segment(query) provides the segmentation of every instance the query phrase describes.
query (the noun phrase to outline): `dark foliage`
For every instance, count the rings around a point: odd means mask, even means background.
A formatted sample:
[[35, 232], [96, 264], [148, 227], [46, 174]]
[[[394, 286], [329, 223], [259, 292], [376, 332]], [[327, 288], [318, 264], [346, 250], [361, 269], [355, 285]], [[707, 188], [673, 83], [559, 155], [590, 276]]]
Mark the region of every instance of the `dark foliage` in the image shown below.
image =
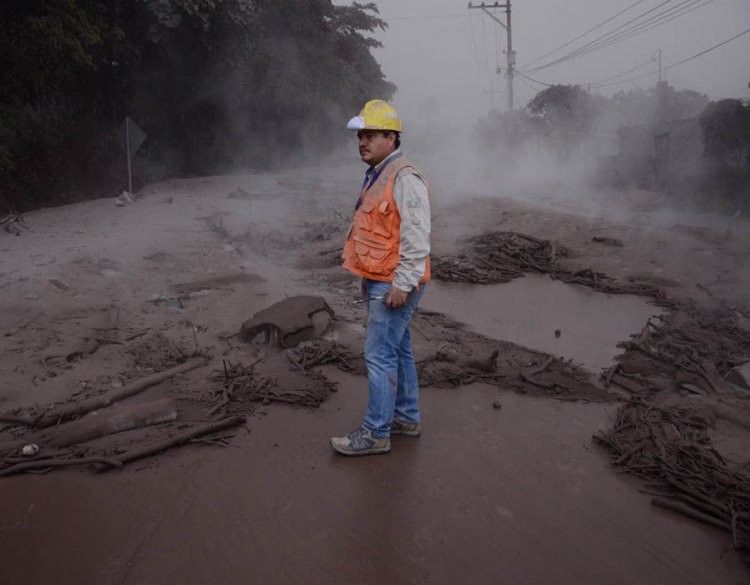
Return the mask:
[[18, 210], [81, 199], [93, 193], [116, 192], [124, 188], [123, 156], [115, 138], [125, 116], [131, 116], [149, 136], [136, 162], [140, 182], [168, 176], [213, 173], [237, 167], [264, 167], [278, 162], [274, 153], [294, 154], [309, 146], [324, 150], [336, 140], [342, 119], [373, 97], [391, 98], [395, 86], [386, 81], [370, 50], [379, 44], [367, 34], [385, 27], [373, 3], [334, 7], [330, 0], [5, 0], [0, 9], [0, 207]]
[[746, 102], [734, 99], [726, 99], [709, 103], [699, 118], [701, 132], [703, 143], [703, 156], [706, 163], [706, 168], [702, 182], [702, 187], [715, 193], [729, 206], [729, 210], [741, 209], [750, 203], [750, 105]]
[[750, 104], [734, 99], [726, 99], [709, 103], [699, 118], [703, 139], [705, 156], [716, 163], [750, 173]]
[[596, 114], [597, 109], [596, 98], [577, 85], [553, 85], [538, 93], [527, 105], [527, 109], [532, 118], [540, 119], [546, 127], [559, 131], [576, 132], [583, 132], [588, 129], [592, 120]]

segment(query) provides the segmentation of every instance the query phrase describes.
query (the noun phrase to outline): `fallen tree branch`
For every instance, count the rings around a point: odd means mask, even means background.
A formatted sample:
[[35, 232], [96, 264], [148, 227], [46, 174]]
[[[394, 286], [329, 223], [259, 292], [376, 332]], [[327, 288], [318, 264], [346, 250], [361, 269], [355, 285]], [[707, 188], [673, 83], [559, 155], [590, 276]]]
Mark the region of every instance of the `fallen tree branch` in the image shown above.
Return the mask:
[[36, 455], [30, 456], [8, 456], [2, 459], [2, 463], [8, 465], [33, 461], [40, 461], [46, 459], [63, 459], [70, 458], [75, 455], [75, 452], [70, 449], [65, 449], [50, 451], [41, 449]]
[[125, 386], [117, 392], [94, 397], [81, 403], [75, 404], [47, 412], [42, 416], [37, 424], [38, 428], [45, 428], [59, 423], [65, 420], [78, 417], [92, 411], [107, 407], [113, 403], [135, 395], [176, 375], [190, 371], [207, 363], [205, 358], [186, 362], [178, 366], [142, 378]]
[[618, 372], [621, 364], [617, 363], [608, 370], [605, 378], [604, 385], [607, 388], [609, 388], [612, 382], [612, 377]]
[[722, 521], [707, 514], [694, 509], [686, 504], [663, 498], [657, 497], [651, 499], [651, 504], [677, 512], [692, 519], [697, 520], [702, 522], [727, 531], [732, 533], [732, 527], [726, 522]]
[[30, 417], [19, 415], [4, 414], [0, 414], [0, 423], [6, 423], [18, 425], [29, 426], [34, 426], [34, 419]]
[[105, 465], [109, 467], [122, 467], [123, 463], [116, 458], [97, 456], [75, 459], [47, 459], [16, 464], [10, 467], [0, 470], [0, 477], [7, 476], [26, 471], [45, 469], [56, 467], [91, 464]]
[[535, 386], [547, 389], [551, 389], [556, 386], [556, 382], [538, 380], [531, 375], [520, 372], [520, 377], [522, 380]]
[[[236, 416], [218, 421], [197, 426], [167, 438], [153, 442], [147, 445], [130, 450], [118, 456], [117, 459], [125, 463], [148, 456], [185, 443], [196, 437], [239, 425], [244, 423], [246, 419], [242, 416]], [[103, 466], [99, 471], [107, 470]]]
[[539, 367], [535, 369], [525, 373], [525, 375], [530, 376], [535, 376], [545, 372], [554, 361], [556, 359], [552, 356], [549, 356]]
[[0, 452], [9, 449], [17, 449], [27, 444], [35, 444], [44, 448], [60, 448], [81, 443], [114, 433], [169, 421], [176, 419], [177, 415], [175, 404], [171, 399], [160, 399], [151, 402], [125, 406], [112, 410], [106, 410], [96, 414], [90, 414], [78, 420], [43, 430], [35, 434], [11, 442], [0, 444]]

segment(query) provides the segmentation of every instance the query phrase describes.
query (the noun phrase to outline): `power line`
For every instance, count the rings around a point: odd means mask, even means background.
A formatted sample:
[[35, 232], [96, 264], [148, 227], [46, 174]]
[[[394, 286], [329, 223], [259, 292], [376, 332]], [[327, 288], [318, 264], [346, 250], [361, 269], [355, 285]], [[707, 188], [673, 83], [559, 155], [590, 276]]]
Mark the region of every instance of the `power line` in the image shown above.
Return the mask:
[[499, 35], [493, 35], [495, 42], [495, 56], [494, 54], [496, 65], [496, 71], [499, 71], [500, 54], [499, 41]]
[[676, 63], [669, 66], [663, 69], [663, 71], [666, 71], [676, 67], [703, 55], [714, 50], [715, 49], [727, 44], [732, 41], [746, 34], [750, 33], [750, 27], [744, 31], [703, 51]]
[[[688, 8], [696, 3], [699, 3], [704, 0], [683, 0], [677, 5], [666, 9], [653, 15], [646, 19], [639, 22], [630, 21], [568, 54], [562, 60], [567, 60], [605, 47], [618, 41], [629, 37], [631, 33], [650, 28], [650, 24], [654, 26], [671, 15], [675, 17], [680, 16], [673, 14], [677, 11]], [[655, 10], [668, 3], [672, 0], [667, 0], [653, 9]], [[641, 19], [643, 17], [639, 17], [636, 21]]]
[[616, 79], [617, 79], [653, 63], [653, 59], [649, 59], [649, 60], [636, 66], [629, 69], [617, 75], [611, 77], [586, 84], [587, 85], [596, 85]]
[[466, 14], [446, 14], [442, 15], [434, 15], [412, 16], [397, 16], [385, 18], [386, 17], [380, 17], [384, 20], [388, 22], [392, 21], [409, 20], [431, 20], [438, 19], [461, 18], [465, 18]]
[[[559, 62], [571, 60], [589, 53], [597, 51], [639, 35], [652, 29], [667, 23], [686, 14], [713, 2], [715, 0], [684, 0], [681, 4], [652, 17], [646, 21], [635, 25], [609, 38], [603, 40], [590, 46], [583, 47], [572, 53], [560, 59]], [[675, 9], [679, 12], [674, 13]]]
[[482, 18], [483, 41], [485, 56], [487, 71], [489, 75], [489, 52], [487, 48], [486, 20]]
[[480, 68], [478, 52], [475, 35], [472, 18], [470, 12], [468, 15], [472, 37], [475, 58], [475, 62], [477, 67], [477, 74], [480, 74]]
[[532, 82], [542, 86], [551, 87], [556, 84], [551, 84], [544, 82], [539, 81], [530, 77], [521, 71], [517, 69], [515, 71], [523, 78], [524, 78]]
[[529, 72], [535, 72], [562, 62], [567, 61], [604, 48], [631, 38], [656, 27], [667, 23], [686, 14], [713, 2], [715, 0], [684, 0], [676, 6], [664, 10], [643, 20], [646, 15], [658, 9], [672, 0], [666, 0], [650, 10], [606, 33], [573, 51], [549, 63], [534, 68]]
[[[593, 88], [598, 88], [611, 86], [638, 80], [657, 74], [658, 70], [654, 70], [643, 74], [626, 79], [609, 83], [608, 82], [628, 74], [653, 62], [653, 60], [649, 60], [623, 72], [617, 75], [595, 82], [579, 84], [589, 86]], [[692, 56], [662, 68], [662, 72], [675, 68], [729, 43], [738, 38], [750, 33], [750, 28], [740, 33]], [[516, 70], [517, 73], [523, 78], [539, 85], [549, 87], [554, 85], [537, 80], [529, 76], [522, 71]]]
[[[711, 47], [680, 61], [663, 68], [661, 72], [665, 72], [688, 62], [706, 54], [739, 38], [749, 33], [750, 33], [750, 27], [744, 31]], [[597, 84], [596, 87], [605, 87], [642, 79], [658, 72], [656, 71], [652, 71], [635, 77], [611, 83]]]
[[600, 23], [562, 45], [525, 65], [524, 69], [540, 61], [566, 47], [590, 33], [605, 25], [624, 13], [645, 1], [646, 0], [637, 0], [637, 1], [608, 19]]
[[[600, 41], [609, 37], [614, 33], [634, 22], [639, 20], [672, 1], [670, 0], [663, 0], [660, 4], [622, 24], [610, 31], [605, 33], [602, 35], [569, 53], [553, 61], [534, 68], [530, 70], [531, 72], [538, 71], [568, 59], [573, 55]], [[683, 2], [688, 2], [693, 0], [683, 0]]]

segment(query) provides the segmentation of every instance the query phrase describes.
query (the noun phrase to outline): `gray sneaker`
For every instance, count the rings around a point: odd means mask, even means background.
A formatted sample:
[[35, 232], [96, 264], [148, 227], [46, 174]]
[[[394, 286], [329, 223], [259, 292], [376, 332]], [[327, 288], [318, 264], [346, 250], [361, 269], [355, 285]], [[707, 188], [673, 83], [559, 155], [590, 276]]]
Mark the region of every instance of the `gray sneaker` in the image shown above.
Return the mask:
[[343, 455], [354, 456], [389, 453], [391, 447], [389, 438], [377, 438], [372, 436], [371, 432], [363, 428], [359, 428], [345, 437], [333, 437], [330, 441], [331, 447], [337, 452]]
[[403, 435], [415, 437], [419, 436], [421, 433], [421, 426], [417, 423], [410, 423], [394, 418], [391, 423], [391, 435]]

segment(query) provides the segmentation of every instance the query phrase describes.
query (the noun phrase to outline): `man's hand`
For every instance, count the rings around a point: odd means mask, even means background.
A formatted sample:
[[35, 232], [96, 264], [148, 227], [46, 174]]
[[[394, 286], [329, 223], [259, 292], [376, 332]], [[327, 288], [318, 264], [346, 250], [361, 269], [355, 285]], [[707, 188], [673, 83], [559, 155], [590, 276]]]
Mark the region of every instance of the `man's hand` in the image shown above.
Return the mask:
[[388, 307], [393, 308], [397, 308], [401, 307], [405, 305], [407, 299], [408, 293], [391, 286], [384, 300], [384, 302]]

